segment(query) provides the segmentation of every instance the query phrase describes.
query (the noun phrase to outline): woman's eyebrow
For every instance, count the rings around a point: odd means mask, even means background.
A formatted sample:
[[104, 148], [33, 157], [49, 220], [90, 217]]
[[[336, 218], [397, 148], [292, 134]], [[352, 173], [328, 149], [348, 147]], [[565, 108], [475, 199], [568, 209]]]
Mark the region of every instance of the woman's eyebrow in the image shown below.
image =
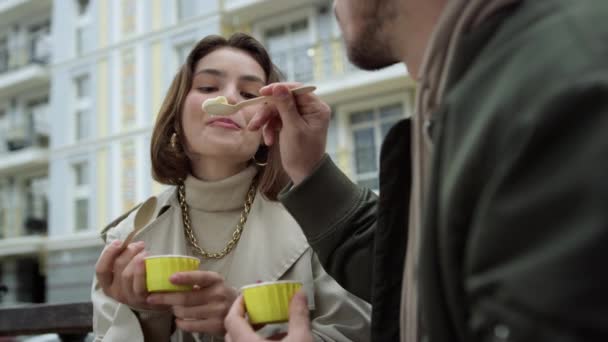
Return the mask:
[[[209, 68], [205, 68], [207, 69], [203, 69], [196, 72], [195, 76], [199, 74], [209, 74], [214, 76], [223, 78], [227, 77], [227, 73], [221, 70]], [[265, 81], [261, 78], [257, 76], [253, 75], [243, 75], [239, 77], [239, 80], [249, 82], [262, 83], [260, 84], [265, 85]]]

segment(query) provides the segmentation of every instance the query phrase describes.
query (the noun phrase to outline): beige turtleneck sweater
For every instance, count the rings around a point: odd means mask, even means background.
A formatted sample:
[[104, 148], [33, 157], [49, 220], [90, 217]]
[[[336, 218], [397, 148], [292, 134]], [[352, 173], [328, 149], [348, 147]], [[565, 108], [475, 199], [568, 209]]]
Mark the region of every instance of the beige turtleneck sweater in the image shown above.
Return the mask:
[[[244, 205], [246, 196], [257, 170], [255, 166], [250, 166], [239, 173], [222, 180], [212, 182], [200, 180], [190, 175], [185, 181], [186, 201], [189, 207], [191, 225], [200, 247], [211, 253], [220, 252], [230, 240], [238, 222]], [[202, 259], [201, 264], [201, 269], [216, 272], [227, 278], [229, 274], [233, 258], [234, 250], [221, 259]]]

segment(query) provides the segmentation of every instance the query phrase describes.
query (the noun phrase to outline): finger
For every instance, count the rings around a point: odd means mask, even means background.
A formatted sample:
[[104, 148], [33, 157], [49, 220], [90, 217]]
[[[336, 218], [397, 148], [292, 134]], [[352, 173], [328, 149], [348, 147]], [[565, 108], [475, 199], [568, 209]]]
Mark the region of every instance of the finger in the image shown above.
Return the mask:
[[290, 303], [289, 312], [289, 321], [288, 328], [289, 336], [294, 337], [295, 341], [300, 339], [310, 335], [310, 323], [309, 312], [306, 295], [303, 291], [298, 291], [293, 297]]
[[145, 257], [147, 256], [147, 252], [141, 251], [134, 259], [134, 270], [133, 287], [133, 291], [137, 297], [141, 298], [146, 296], [148, 293], [146, 283]]
[[170, 280], [173, 284], [178, 285], [198, 285], [202, 289], [215, 285], [215, 284], [223, 282], [223, 277], [216, 272], [204, 271], [196, 270], [198, 271], [179, 272], [171, 275]]
[[275, 82], [261, 88], [260, 91], [260, 95], [267, 96], [268, 96], [272, 95], [273, 91], [273, 89], [277, 86], [285, 86], [289, 88], [290, 89], [296, 88], [302, 86], [302, 83], [296, 82]]
[[99, 284], [102, 288], [107, 288], [112, 284], [113, 278], [113, 269], [115, 261], [122, 251], [120, 247], [123, 242], [116, 240], [109, 245], [105, 248], [98, 260], [95, 267], [97, 279]]
[[124, 268], [120, 275], [120, 287], [122, 292], [126, 299], [133, 300], [135, 299], [136, 295], [134, 283], [135, 279], [135, 271], [138, 258], [137, 257], [138, 253], [131, 258], [128, 263]]
[[122, 273], [122, 272], [132, 260], [134, 257], [136, 255], [144, 249], [145, 245], [143, 241], [137, 241], [139, 242], [130, 243], [124, 251], [116, 258], [113, 268], [113, 272], [116, 274]]
[[177, 327], [185, 331], [190, 332], [197, 332], [210, 334], [215, 335], [219, 335], [223, 334], [225, 330], [222, 319], [205, 319], [187, 320], [176, 318], [175, 321]]
[[250, 131], [254, 131], [258, 130], [269, 122], [273, 117], [277, 117], [279, 115], [276, 111], [273, 106], [266, 106], [263, 110], [255, 114], [248, 124], [247, 129]]
[[235, 301], [231, 307], [228, 314], [225, 319], [224, 324], [227, 333], [233, 341], [254, 341], [259, 339], [258, 335], [253, 330], [245, 318], [245, 309], [242, 294]]
[[275, 118], [271, 120], [270, 120], [266, 126], [264, 126], [262, 134], [263, 134], [264, 143], [268, 146], [272, 146], [277, 140], [277, 136], [281, 130], [282, 126], [281, 122], [279, 118]]
[[275, 105], [283, 123], [283, 125], [298, 126], [303, 121], [297, 107], [294, 97], [289, 91], [287, 87], [280, 85], [273, 88], [273, 96]]

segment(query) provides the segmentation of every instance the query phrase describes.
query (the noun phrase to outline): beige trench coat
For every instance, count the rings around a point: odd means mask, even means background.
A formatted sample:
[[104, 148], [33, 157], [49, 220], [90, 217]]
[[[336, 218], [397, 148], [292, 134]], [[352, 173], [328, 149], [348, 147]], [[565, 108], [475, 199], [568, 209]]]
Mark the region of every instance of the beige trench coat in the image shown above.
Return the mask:
[[[232, 251], [234, 259], [228, 272], [223, 275], [227, 284], [236, 288], [262, 280], [267, 281], [291, 279], [301, 281], [308, 296], [314, 338], [319, 341], [368, 341], [370, 332], [370, 316], [371, 306], [366, 302], [347, 292], [324, 271], [297, 224], [280, 203], [266, 200], [258, 193], [253, 204], [241, 238], [236, 248]], [[142, 323], [154, 329], [154, 341], [200, 341], [223, 340], [200, 334], [192, 334], [178, 330], [171, 333], [173, 318], [170, 313], [162, 314], [145, 312], [136, 314], [131, 308], [105, 295], [94, 278], [92, 289], [92, 299], [94, 308], [93, 327], [96, 341], [144, 341]], [[147, 250], [152, 254], [172, 254], [191, 255], [184, 236], [180, 209], [173, 187], [159, 195], [155, 216], [137, 235], [133, 241], [145, 241]], [[123, 240], [132, 229], [135, 211], [108, 232], [106, 245], [117, 239]]]

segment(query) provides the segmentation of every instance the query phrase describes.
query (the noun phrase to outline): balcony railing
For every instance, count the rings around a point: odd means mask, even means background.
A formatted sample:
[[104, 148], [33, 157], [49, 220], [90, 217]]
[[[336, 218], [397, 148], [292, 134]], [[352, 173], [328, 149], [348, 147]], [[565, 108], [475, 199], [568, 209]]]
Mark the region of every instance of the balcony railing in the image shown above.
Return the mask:
[[33, 64], [40, 65], [45, 65], [50, 61], [51, 51], [50, 36], [47, 34], [30, 37], [26, 44], [11, 46], [7, 43], [0, 44], [0, 74], [19, 69]]
[[4, 123], [0, 123], [0, 152], [10, 152], [29, 147], [48, 147], [49, 141], [49, 126], [46, 117], [46, 106], [42, 106], [32, 110], [30, 114], [25, 116], [25, 119], [20, 120], [16, 123], [10, 124]]
[[273, 61], [282, 71], [287, 79], [303, 83], [325, 81], [342, 77], [348, 74], [359, 70], [349, 62], [346, 53], [343, 42], [341, 38], [322, 41], [312, 45], [304, 45], [285, 50], [271, 51], [271, 57]]
[[51, 304], [33, 304], [16, 307], [0, 308], [0, 341], [3, 336], [36, 335], [50, 333], [57, 333], [62, 341], [84, 341], [87, 334], [92, 331], [92, 304], [89, 302], [81, 303]]

